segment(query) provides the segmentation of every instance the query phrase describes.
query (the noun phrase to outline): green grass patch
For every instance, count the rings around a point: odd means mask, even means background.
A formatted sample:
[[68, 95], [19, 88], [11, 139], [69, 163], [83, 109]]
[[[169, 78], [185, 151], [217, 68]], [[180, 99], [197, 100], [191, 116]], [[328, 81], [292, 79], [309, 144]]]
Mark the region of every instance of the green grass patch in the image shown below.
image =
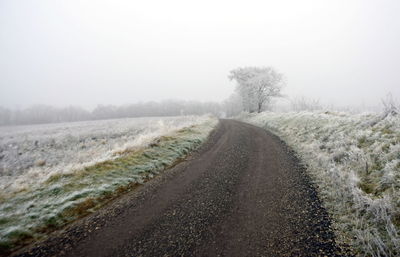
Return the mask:
[[363, 136], [359, 138], [358, 139], [357, 147], [360, 148], [366, 148], [370, 146], [374, 143], [374, 140], [369, 139], [365, 136]]
[[377, 185], [375, 184], [371, 178], [367, 177], [363, 177], [363, 178], [359, 183], [358, 185], [360, 189], [364, 192], [368, 194], [375, 194], [376, 192]]

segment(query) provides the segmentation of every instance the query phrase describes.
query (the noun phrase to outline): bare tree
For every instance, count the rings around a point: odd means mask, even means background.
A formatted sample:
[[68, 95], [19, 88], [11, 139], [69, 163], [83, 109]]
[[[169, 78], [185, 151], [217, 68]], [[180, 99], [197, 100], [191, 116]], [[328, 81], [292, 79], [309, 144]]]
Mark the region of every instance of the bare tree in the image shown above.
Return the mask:
[[274, 70], [272, 67], [246, 67], [242, 68], [238, 68], [230, 71], [229, 79], [237, 81], [237, 86], [236, 90], [242, 99], [243, 110], [250, 112], [260, 112], [266, 108], [271, 103], [272, 97], [278, 97], [282, 96], [281, 93], [282, 86], [284, 85], [283, 75]]

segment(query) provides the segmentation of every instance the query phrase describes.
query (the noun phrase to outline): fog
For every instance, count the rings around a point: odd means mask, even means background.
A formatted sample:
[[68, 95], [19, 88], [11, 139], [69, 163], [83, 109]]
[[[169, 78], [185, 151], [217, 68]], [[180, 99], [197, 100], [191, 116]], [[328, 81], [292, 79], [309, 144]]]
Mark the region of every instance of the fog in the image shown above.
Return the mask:
[[0, 106], [13, 109], [24, 108], [37, 104], [43, 104], [57, 107], [78, 106], [91, 110], [99, 104], [121, 105], [142, 102], [172, 99], [220, 102], [229, 97], [234, 90], [234, 82], [227, 80], [229, 71], [238, 67], [251, 66], [272, 66], [285, 75], [287, 83], [283, 92], [287, 97], [304, 96], [329, 104], [344, 106], [376, 105], [390, 91], [396, 99], [400, 97], [400, 71], [400, 2], [364, 0], [354, 1], [281, 1], [213, 1], [209, 0], [197, 1], [71, 1], [35, 1], [1, 0], [0, 5]]

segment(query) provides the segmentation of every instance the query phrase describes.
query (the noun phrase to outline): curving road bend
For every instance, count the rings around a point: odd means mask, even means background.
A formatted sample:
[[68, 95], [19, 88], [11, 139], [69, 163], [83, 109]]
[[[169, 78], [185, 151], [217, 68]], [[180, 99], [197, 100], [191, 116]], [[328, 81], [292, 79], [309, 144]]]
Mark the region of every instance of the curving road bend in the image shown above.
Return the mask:
[[100, 211], [73, 224], [62, 231], [54, 234], [47, 240], [19, 253], [20, 256], [198, 256], [339, 256], [339, 249], [335, 244], [334, 238], [327, 213], [321, 206], [315, 191], [302, 167], [292, 153], [279, 139], [260, 128], [234, 120], [221, 120], [219, 125], [202, 148], [183, 162], [130, 193], [108, 205]]

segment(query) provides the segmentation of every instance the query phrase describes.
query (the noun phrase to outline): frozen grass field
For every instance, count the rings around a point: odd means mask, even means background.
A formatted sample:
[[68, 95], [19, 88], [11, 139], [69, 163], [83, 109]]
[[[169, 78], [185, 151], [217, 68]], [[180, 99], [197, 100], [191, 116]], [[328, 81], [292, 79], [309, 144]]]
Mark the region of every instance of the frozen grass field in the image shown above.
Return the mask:
[[390, 115], [386, 116], [375, 114], [353, 115], [344, 113], [316, 112], [278, 113], [266, 112], [258, 114], [241, 114], [238, 119], [267, 129], [278, 135], [294, 149], [308, 168], [326, 207], [334, 220], [334, 226], [339, 243], [350, 245], [358, 256], [400, 256], [400, 239], [399, 235], [400, 221], [400, 115]]
[[0, 247], [4, 252], [24, 241], [28, 242], [42, 237], [48, 232], [96, 209], [103, 203], [149, 178], [168, 167], [200, 145], [217, 123], [217, 119], [207, 116], [185, 116], [187, 117], [143, 118], [95, 121], [59, 124], [9, 127], [0, 127]]
[[200, 123], [208, 118], [202, 117], [189, 116], [187, 117], [165, 118], [140, 118], [107, 120], [41, 125], [6, 127], [0, 127], [0, 191], [2, 195], [29, 188], [31, 183], [43, 182], [53, 175], [68, 173], [96, 163], [118, 157], [118, 152], [122, 152], [127, 149], [144, 147], [157, 137], [185, 127]]

